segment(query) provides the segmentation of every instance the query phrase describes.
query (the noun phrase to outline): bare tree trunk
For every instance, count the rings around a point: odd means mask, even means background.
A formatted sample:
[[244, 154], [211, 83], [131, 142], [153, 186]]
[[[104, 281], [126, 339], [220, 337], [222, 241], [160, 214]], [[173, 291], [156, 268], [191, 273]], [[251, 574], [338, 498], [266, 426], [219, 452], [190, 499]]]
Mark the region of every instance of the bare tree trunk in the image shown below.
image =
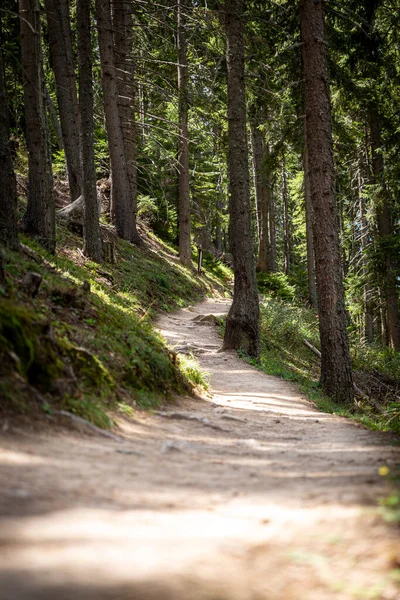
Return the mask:
[[45, 0], [51, 60], [55, 76], [57, 100], [58, 102], [62, 136], [67, 168], [71, 202], [75, 200], [80, 196], [82, 179], [80, 159], [80, 147], [79, 126], [78, 105], [74, 67], [69, 5], [69, 0]]
[[43, 72], [40, 23], [40, 9], [39, 0], [19, 0], [21, 43], [26, 131], [26, 139], [28, 152], [29, 174], [28, 205], [24, 220], [25, 231], [37, 237], [40, 243], [51, 252], [55, 252], [55, 207], [49, 137], [45, 107], [45, 90]]
[[136, 227], [133, 196], [131, 194], [125, 146], [119, 111], [119, 96], [116, 70], [115, 65], [114, 44], [111, 26], [112, 22], [110, 0], [95, 0], [98, 31], [98, 37], [100, 54], [106, 123], [112, 175], [111, 206], [111, 214], [115, 221], [117, 232], [120, 237], [134, 243], [138, 237]]
[[260, 245], [261, 229], [261, 211], [263, 191], [263, 148], [264, 144], [263, 135], [259, 129], [257, 119], [251, 119], [250, 123], [252, 150], [253, 176], [254, 180], [255, 200], [257, 231], [257, 237], [258, 245]]
[[83, 176], [82, 183], [82, 191], [84, 198], [84, 218], [83, 222], [84, 254], [96, 262], [102, 262], [102, 244], [99, 220], [99, 207], [97, 198], [96, 177], [94, 154], [93, 109], [92, 45], [91, 45], [90, 4], [89, 0], [77, 0], [78, 61], [79, 65], [79, 100], [81, 135], [81, 167]]
[[179, 238], [179, 255], [181, 263], [187, 266], [191, 266], [191, 245], [190, 236], [191, 232], [190, 213], [189, 163], [188, 115], [188, 99], [187, 95], [188, 89], [187, 45], [185, 28], [186, 24], [186, 18], [185, 11], [189, 10], [186, 4], [186, 0], [178, 0], [177, 7], [177, 30], [178, 34], [177, 38], [178, 50], [178, 96], [179, 128], [179, 173], [178, 198]]
[[268, 186], [268, 210], [269, 232], [268, 259], [268, 271], [276, 272], [278, 267], [277, 264], [277, 256], [276, 233], [276, 207], [274, 195], [274, 186], [271, 181]]
[[61, 127], [58, 117], [57, 112], [51, 97], [49, 93], [47, 85], [45, 87], [45, 98], [48, 112], [52, 125], [54, 133], [56, 137], [59, 150], [63, 150], [64, 148]]
[[285, 161], [285, 157], [283, 155], [282, 168], [282, 195], [284, 211], [284, 271], [287, 276], [289, 272], [291, 265], [291, 255], [292, 251], [291, 236], [291, 226], [289, 210], [289, 195], [287, 186], [286, 165]]
[[307, 265], [308, 289], [308, 295], [310, 304], [317, 309], [317, 293], [315, 275], [315, 270], [314, 249], [312, 227], [312, 211], [311, 196], [309, 176], [308, 159], [307, 145], [305, 142], [303, 159], [304, 181], [305, 208], [306, 226]]
[[223, 349], [242, 349], [251, 356], [259, 356], [259, 331], [258, 327], [259, 309], [253, 252], [253, 242], [251, 234], [250, 201], [246, 123], [245, 85], [244, 70], [243, 0], [227, 0], [225, 6], [225, 27], [227, 39], [228, 124], [228, 154], [230, 233], [230, 245], [233, 257], [234, 279], [234, 295], [232, 305], [227, 317]]
[[382, 282], [382, 293], [386, 306], [387, 322], [390, 345], [397, 350], [400, 350], [400, 318], [396, 272], [392, 252], [388, 243], [392, 237], [394, 229], [391, 211], [390, 200], [384, 177], [384, 164], [382, 152], [382, 145], [379, 113], [376, 105], [369, 105], [368, 112], [371, 139], [372, 159], [372, 165], [374, 182], [379, 188], [378, 196], [376, 204], [376, 212], [379, 237], [380, 251], [382, 254], [382, 258], [381, 262], [382, 268], [381, 278]]
[[372, 343], [374, 338], [373, 327], [372, 292], [370, 286], [366, 280], [368, 273], [368, 262], [366, 253], [368, 246], [368, 241], [369, 231], [368, 222], [366, 216], [366, 212], [365, 199], [363, 191], [363, 186], [361, 160], [360, 158], [357, 175], [358, 183], [358, 191], [359, 211], [360, 219], [359, 223], [360, 227], [360, 241], [362, 256], [361, 260], [362, 268], [362, 272], [364, 280], [363, 291], [364, 308], [363, 339], [368, 343]]
[[14, 171], [10, 148], [9, 137], [9, 129], [8, 108], [6, 96], [5, 73], [2, 50], [2, 41], [1, 20], [0, 22], [0, 179], [1, 183], [0, 188], [0, 246], [3, 245], [15, 250], [19, 249], [19, 244], [17, 224], [17, 194], [16, 179]]
[[135, 83], [134, 79], [135, 73], [133, 58], [132, 54], [133, 38], [132, 5], [130, 0], [116, 0], [113, 4], [113, 26], [116, 69], [117, 67], [119, 97], [118, 101], [119, 113], [123, 136], [125, 152], [135, 224], [135, 237], [132, 241], [138, 245], [142, 243], [136, 228], [137, 202], [137, 173], [136, 140], [135, 97]]
[[350, 402], [353, 398], [353, 387], [351, 365], [346, 327], [346, 317], [342, 279], [339, 234], [339, 223], [335, 195], [335, 185], [332, 140], [332, 129], [328, 71], [325, 41], [324, 3], [311, 0], [300, 0], [301, 31], [303, 46], [303, 61], [305, 85], [306, 133], [306, 140], [308, 152], [308, 165], [313, 213], [313, 230], [318, 300], [319, 323], [321, 346], [321, 385], [326, 393], [340, 403]]

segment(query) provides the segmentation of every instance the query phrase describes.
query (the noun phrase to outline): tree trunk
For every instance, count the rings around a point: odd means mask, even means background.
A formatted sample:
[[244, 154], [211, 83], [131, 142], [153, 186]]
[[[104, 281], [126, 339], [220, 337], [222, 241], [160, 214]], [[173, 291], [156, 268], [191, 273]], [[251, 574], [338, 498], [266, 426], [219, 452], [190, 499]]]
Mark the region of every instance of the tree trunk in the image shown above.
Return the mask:
[[364, 307], [363, 340], [371, 345], [374, 339], [373, 326], [372, 291], [369, 284], [366, 280], [368, 275], [368, 261], [366, 253], [367, 252], [368, 244], [369, 229], [366, 214], [365, 198], [363, 191], [362, 171], [361, 166], [361, 158], [360, 160], [357, 174], [358, 184], [359, 217], [360, 235], [360, 241], [362, 256], [361, 260], [363, 279], [364, 277], [363, 294]]
[[274, 195], [274, 186], [271, 181], [268, 186], [268, 216], [269, 234], [268, 257], [268, 271], [272, 272], [276, 272], [278, 267], [277, 264], [277, 257], [276, 234], [276, 207]]
[[29, 175], [28, 202], [24, 221], [24, 227], [26, 232], [38, 238], [39, 242], [51, 252], [55, 252], [55, 203], [54, 199], [51, 157], [45, 107], [45, 88], [44, 83], [40, 23], [40, 9], [39, 0], [19, 0], [22, 63], [24, 90], [24, 97], [26, 132], [26, 138], [28, 153]]
[[315, 270], [314, 249], [312, 227], [312, 210], [310, 186], [309, 176], [308, 159], [307, 145], [305, 142], [303, 159], [304, 181], [305, 208], [306, 228], [307, 265], [308, 289], [308, 296], [310, 304], [317, 309], [317, 293], [315, 277]]
[[394, 230], [389, 196], [384, 177], [384, 163], [382, 149], [379, 112], [375, 105], [371, 104], [368, 108], [372, 155], [372, 165], [374, 182], [378, 187], [378, 195], [376, 203], [376, 212], [380, 251], [382, 255], [381, 261], [382, 271], [380, 275], [382, 282], [382, 294], [386, 307], [388, 334], [391, 346], [400, 351], [400, 319], [396, 273], [393, 254], [390, 245]]
[[178, 86], [179, 152], [178, 212], [179, 224], [179, 256], [181, 263], [187, 266], [191, 266], [191, 245], [190, 236], [191, 232], [190, 211], [189, 164], [188, 114], [188, 79], [187, 46], [185, 26], [186, 26], [186, 17], [185, 13], [188, 9], [186, 5], [186, 0], [178, 0], [177, 7], [177, 25], [178, 65]]
[[135, 237], [132, 241], [138, 245], [142, 243], [136, 228], [137, 202], [137, 173], [136, 140], [135, 97], [135, 83], [134, 79], [135, 73], [133, 58], [132, 54], [133, 38], [132, 5], [130, 0], [118, 0], [113, 3], [113, 27], [116, 68], [118, 76], [118, 87], [119, 97], [118, 102], [120, 119], [123, 137], [133, 211], [135, 223], [134, 233]]
[[122, 129], [119, 111], [119, 96], [116, 70], [115, 66], [114, 45], [111, 24], [112, 22], [110, 0], [96, 0], [96, 13], [101, 66], [105, 113], [112, 175], [111, 206], [111, 213], [116, 225], [117, 232], [120, 237], [134, 243], [138, 237], [135, 220], [134, 201], [130, 188], [129, 176]]
[[254, 179], [255, 201], [257, 228], [257, 237], [258, 245], [260, 245], [261, 227], [261, 211], [263, 192], [263, 151], [264, 141], [262, 132], [258, 128], [259, 124], [256, 119], [252, 119], [250, 123], [252, 150], [253, 175]]
[[351, 365], [346, 327], [346, 317], [341, 267], [339, 236], [339, 223], [336, 203], [332, 140], [332, 129], [328, 71], [325, 41], [324, 4], [313, 0], [300, 0], [301, 31], [303, 46], [303, 63], [305, 84], [306, 138], [308, 153], [308, 166], [313, 214], [313, 231], [318, 299], [319, 323], [321, 346], [321, 385], [326, 393], [340, 403], [350, 402], [353, 398], [353, 389]]
[[251, 234], [250, 201], [247, 141], [246, 136], [246, 120], [243, 23], [243, 0], [227, 0], [225, 6], [225, 27], [227, 40], [228, 128], [228, 173], [229, 179], [230, 245], [233, 257], [234, 279], [234, 291], [233, 302], [227, 317], [223, 349], [242, 349], [251, 356], [259, 356], [259, 331], [258, 327], [259, 309], [253, 252], [253, 242]]
[[291, 227], [289, 209], [289, 195], [287, 186], [286, 165], [285, 161], [285, 157], [283, 155], [282, 170], [282, 195], [284, 211], [284, 273], [288, 275], [291, 265], [291, 255], [292, 251], [291, 236]]
[[45, 99], [49, 116], [57, 142], [57, 145], [60, 151], [64, 149], [62, 132], [61, 130], [61, 126], [59, 121], [57, 112], [51, 97], [49, 93], [47, 85], [45, 85]]
[[54, 72], [56, 84], [56, 89], [63, 143], [65, 154], [71, 203], [81, 195], [81, 185], [82, 179], [80, 159], [80, 149], [79, 126], [78, 105], [74, 67], [69, 6], [69, 0], [45, 0], [51, 60]]
[[8, 107], [6, 97], [5, 72], [2, 51], [2, 32], [0, 27], [0, 179], [1, 183], [0, 188], [0, 246], [4, 245], [14, 250], [19, 249], [19, 244], [17, 224], [17, 194], [16, 179], [14, 171], [10, 148], [9, 137], [9, 130]]
[[82, 190], [84, 201], [83, 235], [84, 239], [84, 254], [96, 262], [102, 262], [102, 245], [99, 220], [99, 210], [97, 197], [96, 176], [94, 157], [93, 105], [92, 47], [91, 43], [90, 4], [87, 0], [77, 0], [78, 61], [79, 65], [79, 101], [81, 136], [81, 171], [83, 175], [82, 182]]

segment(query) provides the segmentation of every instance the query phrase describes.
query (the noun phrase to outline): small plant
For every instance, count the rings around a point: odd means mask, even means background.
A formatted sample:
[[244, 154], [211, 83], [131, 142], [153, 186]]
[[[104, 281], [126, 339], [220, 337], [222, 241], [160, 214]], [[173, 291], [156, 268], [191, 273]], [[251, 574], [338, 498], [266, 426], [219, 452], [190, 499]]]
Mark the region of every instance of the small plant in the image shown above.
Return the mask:
[[208, 374], [201, 371], [198, 364], [197, 360], [192, 356], [188, 356], [180, 354], [179, 357], [179, 367], [184, 376], [188, 381], [194, 385], [207, 389], [209, 384]]
[[289, 283], [289, 279], [284, 273], [272, 272], [268, 273], [260, 272], [257, 275], [257, 283], [259, 291], [264, 294], [270, 295], [274, 297], [289, 301], [294, 300], [296, 296], [296, 290], [294, 286]]

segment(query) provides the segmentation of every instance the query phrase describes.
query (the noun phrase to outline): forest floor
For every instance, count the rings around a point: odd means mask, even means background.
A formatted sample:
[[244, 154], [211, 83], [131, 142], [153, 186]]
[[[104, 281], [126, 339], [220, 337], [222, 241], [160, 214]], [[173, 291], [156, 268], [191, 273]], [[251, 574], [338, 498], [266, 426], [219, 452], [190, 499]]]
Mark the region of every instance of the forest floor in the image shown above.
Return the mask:
[[229, 303], [224, 300], [209, 300], [160, 319], [158, 325], [171, 346], [197, 355], [202, 368], [210, 374], [210, 391], [201, 398], [182, 398], [154, 413], [138, 412], [119, 420], [121, 442], [60, 430], [20, 430], [13, 424], [0, 435], [0, 600], [293, 600], [400, 599], [399, 575], [400, 559], [399, 528], [386, 525], [376, 510], [378, 499], [391, 493], [388, 481], [378, 473], [381, 467], [392, 469], [399, 460], [399, 448], [394, 435], [370, 431], [343, 418], [320, 412], [289, 383], [262, 373], [239, 359], [235, 352], [218, 352], [221, 342], [214, 325], [200, 320], [200, 315], [225, 314]]

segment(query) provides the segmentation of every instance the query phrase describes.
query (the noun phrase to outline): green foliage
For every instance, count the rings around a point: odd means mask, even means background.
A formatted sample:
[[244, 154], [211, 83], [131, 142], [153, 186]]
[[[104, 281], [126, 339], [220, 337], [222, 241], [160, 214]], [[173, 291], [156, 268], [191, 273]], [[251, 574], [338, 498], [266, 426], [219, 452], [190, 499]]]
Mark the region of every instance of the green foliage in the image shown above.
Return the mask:
[[[303, 343], [304, 338], [317, 348], [319, 347], [319, 336], [317, 316], [313, 310], [302, 306], [294, 306], [270, 296], [265, 298], [261, 304], [260, 335], [260, 367], [269, 374], [278, 376], [298, 384], [303, 392], [324, 412], [333, 413], [356, 420], [371, 429], [388, 430], [395, 432], [400, 432], [400, 404], [395, 398], [384, 406], [384, 414], [377, 414], [368, 402], [361, 400], [349, 408], [337, 405], [323, 394], [319, 386], [319, 360]], [[371, 374], [375, 379], [388, 377], [393, 385], [400, 384], [400, 354], [392, 350], [370, 347], [356, 341], [351, 347], [353, 366], [358, 375], [368, 379]]]
[[188, 357], [184, 355], [179, 355], [179, 364], [181, 371], [188, 381], [190, 381], [193, 385], [203, 387], [201, 388], [207, 389], [209, 381], [208, 380], [208, 375], [200, 370], [197, 360], [193, 357]]
[[271, 272], [267, 273], [261, 272], [257, 272], [257, 283], [260, 293], [266, 294], [270, 294], [274, 297], [286, 300], [294, 300], [296, 295], [295, 287], [289, 283], [289, 278], [284, 273], [278, 272]]

